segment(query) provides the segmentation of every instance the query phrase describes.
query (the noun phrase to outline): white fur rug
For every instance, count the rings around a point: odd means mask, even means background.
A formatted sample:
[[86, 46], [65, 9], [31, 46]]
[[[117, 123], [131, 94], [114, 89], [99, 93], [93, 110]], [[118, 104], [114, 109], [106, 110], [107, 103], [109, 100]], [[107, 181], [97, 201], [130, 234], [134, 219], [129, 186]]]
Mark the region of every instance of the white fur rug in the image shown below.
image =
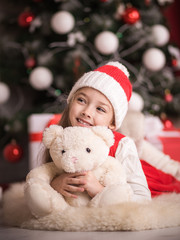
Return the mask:
[[70, 208], [62, 212], [54, 212], [44, 217], [37, 219], [31, 215], [25, 203], [23, 192], [24, 183], [18, 183], [12, 185], [5, 193], [3, 197], [3, 220], [5, 224], [18, 227], [30, 229], [48, 230], [71, 231], [104, 231], [137, 230], [142, 230], [163, 228], [180, 226], [180, 194], [168, 194], [154, 198], [151, 202], [141, 203], [126, 203], [100, 208], [90, 208], [86, 207], [80, 208]]

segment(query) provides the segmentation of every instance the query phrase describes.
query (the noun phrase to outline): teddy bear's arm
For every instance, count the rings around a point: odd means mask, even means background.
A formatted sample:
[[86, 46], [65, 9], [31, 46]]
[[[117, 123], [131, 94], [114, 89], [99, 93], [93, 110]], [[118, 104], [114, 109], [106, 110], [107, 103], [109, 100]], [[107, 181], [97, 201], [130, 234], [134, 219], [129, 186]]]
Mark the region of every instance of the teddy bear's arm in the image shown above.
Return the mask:
[[50, 183], [54, 177], [62, 172], [62, 170], [57, 169], [57, 167], [53, 164], [55, 163], [47, 163], [43, 165], [30, 171], [30, 172], [27, 176], [25, 187], [24, 186], [24, 191], [26, 202], [32, 214], [36, 217], [41, 217], [46, 215], [53, 211], [62, 210], [66, 208], [67, 204], [64, 199], [62, 195], [56, 191], [51, 187]]
[[96, 177], [100, 182], [103, 186], [106, 186], [114, 184], [125, 184], [126, 182], [126, 176], [125, 171], [123, 168], [123, 167], [120, 162], [116, 159], [112, 157], [108, 156], [108, 157], [104, 163], [97, 169], [96, 169], [94, 173]]
[[125, 171], [122, 166], [120, 162], [116, 159], [112, 157], [108, 157], [107, 159], [95, 173], [95, 174], [98, 179], [99, 176], [99, 180], [102, 185], [104, 185], [104, 189], [100, 192], [93, 198], [89, 204], [89, 206], [94, 207], [98, 207], [98, 206], [102, 207], [108, 205], [117, 204], [123, 202], [129, 201], [132, 199], [133, 193], [131, 187], [127, 184]]
[[64, 171], [62, 169], [58, 169], [53, 162], [49, 162], [51, 163], [46, 163], [41, 166], [31, 170], [28, 174], [26, 178], [26, 181], [29, 181], [31, 179], [35, 179], [33, 180], [40, 179], [48, 183], [50, 183], [56, 175], [60, 174]]

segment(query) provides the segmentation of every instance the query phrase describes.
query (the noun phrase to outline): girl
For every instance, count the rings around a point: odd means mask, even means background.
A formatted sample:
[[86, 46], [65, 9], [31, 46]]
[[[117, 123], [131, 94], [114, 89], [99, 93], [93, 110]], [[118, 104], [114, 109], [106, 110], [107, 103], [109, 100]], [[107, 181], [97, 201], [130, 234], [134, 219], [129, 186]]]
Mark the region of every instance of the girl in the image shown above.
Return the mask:
[[[128, 109], [128, 102], [130, 99], [132, 91], [132, 87], [129, 78], [129, 74], [125, 66], [124, 66], [118, 62], [110, 62], [105, 65], [98, 68], [96, 70], [85, 73], [74, 85], [67, 99], [67, 107], [64, 112], [60, 122], [63, 127], [72, 126], [90, 127], [99, 125], [106, 126], [113, 131], [115, 138], [115, 142], [110, 151], [110, 155], [118, 159], [124, 167], [127, 175], [127, 180], [134, 193], [133, 200], [138, 201], [146, 199], [150, 200], [151, 196], [144, 173], [143, 172], [134, 142], [129, 138], [115, 131], [115, 130], [119, 129]], [[91, 172], [83, 172], [74, 174], [64, 173], [52, 180], [51, 186], [58, 192], [65, 196], [77, 198], [76, 193], [79, 192], [87, 191], [90, 197], [92, 198], [104, 188], [97, 180]]]

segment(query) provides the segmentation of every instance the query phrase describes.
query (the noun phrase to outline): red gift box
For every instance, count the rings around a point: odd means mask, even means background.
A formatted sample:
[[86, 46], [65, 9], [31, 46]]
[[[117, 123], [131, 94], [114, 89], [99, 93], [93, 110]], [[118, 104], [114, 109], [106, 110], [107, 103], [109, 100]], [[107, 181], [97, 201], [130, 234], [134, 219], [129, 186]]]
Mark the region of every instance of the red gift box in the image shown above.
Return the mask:
[[42, 142], [42, 138], [43, 132], [44, 131], [46, 127], [48, 127], [53, 124], [57, 124], [59, 121], [61, 117], [61, 114], [33, 114], [29, 116], [28, 121], [29, 142], [29, 168], [30, 170], [42, 164], [43, 163], [43, 159], [41, 159], [41, 154], [43, 151], [44, 146], [43, 146]]
[[[141, 161], [144, 172], [147, 179], [148, 185], [151, 191], [152, 196], [156, 196], [162, 194], [162, 193], [175, 192], [180, 193], [180, 185], [179, 176], [178, 178], [174, 176], [175, 175], [169, 173], [169, 174], [161, 169], [158, 168], [154, 165], [149, 162], [146, 161], [146, 159], [142, 159]], [[170, 171], [177, 172], [180, 168], [180, 129], [177, 129], [174, 128], [170, 129], [163, 129], [156, 134], [158, 135], [146, 139], [156, 146], [156, 143], [158, 143], [157, 145], [160, 150], [165, 154], [170, 156], [172, 162], [167, 163], [164, 167]], [[172, 164], [174, 160], [174, 164], [172, 166]]]
[[179, 150], [180, 144], [180, 129], [175, 128], [172, 123], [168, 126], [160, 120], [160, 118], [151, 115], [147, 115], [146, 117], [145, 115], [145, 139], [152, 144], [158, 149], [166, 154], [170, 155], [171, 158], [180, 162], [180, 148]]
[[171, 130], [165, 130], [159, 133], [158, 137], [161, 142], [162, 142], [163, 149], [162, 149], [164, 153], [170, 155], [172, 159], [176, 160], [180, 162], [180, 129], [175, 129]]

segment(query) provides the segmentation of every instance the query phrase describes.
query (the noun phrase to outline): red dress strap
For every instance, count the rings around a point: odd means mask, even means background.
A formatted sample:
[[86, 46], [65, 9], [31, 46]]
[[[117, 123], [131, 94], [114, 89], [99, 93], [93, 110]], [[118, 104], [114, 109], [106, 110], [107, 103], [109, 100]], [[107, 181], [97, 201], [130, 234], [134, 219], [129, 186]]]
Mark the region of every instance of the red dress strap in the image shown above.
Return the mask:
[[118, 132], [115, 132], [114, 130], [113, 135], [114, 133], [114, 137], [115, 143], [114, 141], [113, 147], [112, 145], [109, 152], [109, 156], [115, 157], [115, 154], [119, 143], [121, 139], [125, 137], [124, 135]]

